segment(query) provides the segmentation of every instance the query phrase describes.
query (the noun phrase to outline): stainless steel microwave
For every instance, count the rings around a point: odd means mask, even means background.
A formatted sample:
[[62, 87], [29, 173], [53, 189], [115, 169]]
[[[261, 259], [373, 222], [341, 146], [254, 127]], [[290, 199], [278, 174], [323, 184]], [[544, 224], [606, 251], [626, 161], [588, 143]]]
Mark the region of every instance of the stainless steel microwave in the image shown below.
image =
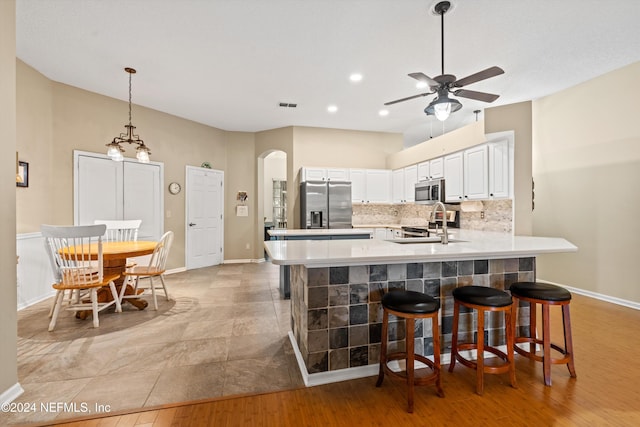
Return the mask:
[[441, 178], [439, 179], [420, 181], [415, 184], [415, 203], [420, 204], [433, 204], [439, 201], [445, 203], [445, 180]]

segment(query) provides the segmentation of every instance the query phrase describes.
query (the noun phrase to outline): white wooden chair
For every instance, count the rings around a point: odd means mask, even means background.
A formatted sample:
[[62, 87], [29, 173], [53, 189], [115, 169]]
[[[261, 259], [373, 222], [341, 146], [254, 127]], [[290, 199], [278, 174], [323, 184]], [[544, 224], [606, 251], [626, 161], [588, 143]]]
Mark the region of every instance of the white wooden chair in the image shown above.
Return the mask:
[[[148, 278], [150, 282], [149, 288], [143, 288], [150, 290], [153, 298], [154, 308], [156, 311], [158, 309], [156, 293], [156, 289], [163, 289], [167, 300], [171, 300], [165, 284], [164, 277], [166, 262], [173, 240], [174, 235], [172, 231], [168, 231], [163, 235], [161, 239], [157, 244], [152, 255], [148, 266], [137, 266], [127, 269], [123, 274], [128, 278], [135, 278], [134, 293], [128, 296], [121, 295], [121, 299], [132, 298], [139, 298], [138, 290], [139, 288], [139, 280]], [[159, 277], [161, 282], [162, 287], [156, 287], [153, 281], [153, 277]]]
[[137, 241], [138, 237], [138, 233], [142, 220], [95, 220], [93, 224], [102, 224], [106, 225], [106, 233], [104, 237], [104, 241]]
[[[106, 225], [106, 232], [104, 237], [104, 241], [109, 242], [134, 241], [138, 241], [138, 233], [142, 220], [95, 220], [93, 224], [102, 224]], [[130, 259], [127, 259], [126, 267], [129, 268], [138, 265], [134, 258]]]
[[[50, 315], [51, 319], [48, 330], [53, 331], [60, 310], [64, 303], [65, 291], [70, 291], [71, 297], [66, 308], [71, 311], [92, 311], [94, 328], [99, 326], [98, 312], [103, 310], [115, 304], [117, 313], [121, 311], [121, 307], [114, 281], [119, 278], [119, 274], [103, 276], [102, 238], [106, 229], [106, 225], [68, 226], [61, 226], [41, 225], [41, 230], [52, 267], [54, 271], [54, 277], [56, 281], [52, 286], [57, 291]], [[98, 290], [104, 286], [109, 286], [113, 300], [106, 302], [98, 302]]]

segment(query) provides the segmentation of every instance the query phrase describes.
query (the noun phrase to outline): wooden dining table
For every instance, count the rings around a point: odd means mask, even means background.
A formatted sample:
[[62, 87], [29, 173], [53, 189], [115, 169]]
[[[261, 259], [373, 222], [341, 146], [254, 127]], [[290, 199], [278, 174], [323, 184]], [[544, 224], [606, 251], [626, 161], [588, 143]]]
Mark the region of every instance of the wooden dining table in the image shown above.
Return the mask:
[[[157, 242], [153, 241], [127, 241], [113, 242], [102, 242], [103, 262], [103, 274], [106, 276], [112, 274], [118, 274], [119, 278], [114, 283], [120, 295], [122, 285], [126, 287], [124, 295], [134, 295], [135, 292], [133, 286], [124, 283], [125, 277], [123, 273], [126, 269], [127, 259], [152, 254], [156, 246]], [[144, 310], [148, 305], [147, 300], [136, 298], [125, 298], [124, 301], [128, 302], [140, 310]], [[98, 292], [98, 300], [110, 301], [112, 297], [110, 290], [106, 286]], [[98, 255], [98, 248], [97, 244], [92, 244], [89, 249], [90, 254], [92, 259], [97, 259]], [[90, 313], [78, 312], [77, 315], [80, 318], [86, 317]], [[70, 253], [75, 253], [72, 246], [64, 250]]]

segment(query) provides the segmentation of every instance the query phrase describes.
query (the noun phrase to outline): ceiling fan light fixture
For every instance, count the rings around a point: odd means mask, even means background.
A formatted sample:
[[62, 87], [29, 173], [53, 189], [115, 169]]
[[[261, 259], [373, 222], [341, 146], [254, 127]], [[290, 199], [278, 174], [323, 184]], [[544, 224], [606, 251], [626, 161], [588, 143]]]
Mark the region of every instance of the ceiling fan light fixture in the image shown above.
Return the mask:
[[462, 104], [458, 100], [450, 98], [444, 95], [438, 97], [429, 104], [424, 110], [425, 114], [430, 115], [435, 115], [438, 120], [443, 121], [447, 120], [451, 113], [454, 113], [462, 108]]

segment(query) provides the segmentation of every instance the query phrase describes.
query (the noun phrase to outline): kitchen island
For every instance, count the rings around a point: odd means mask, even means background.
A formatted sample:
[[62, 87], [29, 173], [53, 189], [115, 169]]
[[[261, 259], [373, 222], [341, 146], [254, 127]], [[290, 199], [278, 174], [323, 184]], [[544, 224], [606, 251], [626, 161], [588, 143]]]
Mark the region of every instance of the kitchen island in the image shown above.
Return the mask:
[[[457, 230], [450, 235], [451, 243], [411, 243], [404, 240], [281, 240], [264, 242], [267, 252], [273, 264], [290, 267], [291, 281], [291, 338], [305, 383], [313, 385], [377, 374], [380, 345], [382, 314], [381, 297], [386, 290], [401, 289], [420, 291], [441, 300], [440, 312], [442, 363], [448, 363], [453, 314], [452, 290], [459, 286], [476, 285], [507, 289], [514, 281], [535, 281], [535, 256], [545, 253], [574, 252], [577, 248], [563, 238], [533, 237], [465, 230]], [[432, 355], [432, 333], [428, 322], [416, 321], [416, 352], [427, 356]], [[497, 346], [504, 345], [503, 317], [490, 315], [487, 321], [488, 343]], [[390, 351], [404, 347], [404, 322], [394, 319], [390, 324]], [[465, 313], [460, 317], [461, 338], [474, 330], [473, 314]], [[528, 312], [520, 309], [518, 328], [528, 329]]]

